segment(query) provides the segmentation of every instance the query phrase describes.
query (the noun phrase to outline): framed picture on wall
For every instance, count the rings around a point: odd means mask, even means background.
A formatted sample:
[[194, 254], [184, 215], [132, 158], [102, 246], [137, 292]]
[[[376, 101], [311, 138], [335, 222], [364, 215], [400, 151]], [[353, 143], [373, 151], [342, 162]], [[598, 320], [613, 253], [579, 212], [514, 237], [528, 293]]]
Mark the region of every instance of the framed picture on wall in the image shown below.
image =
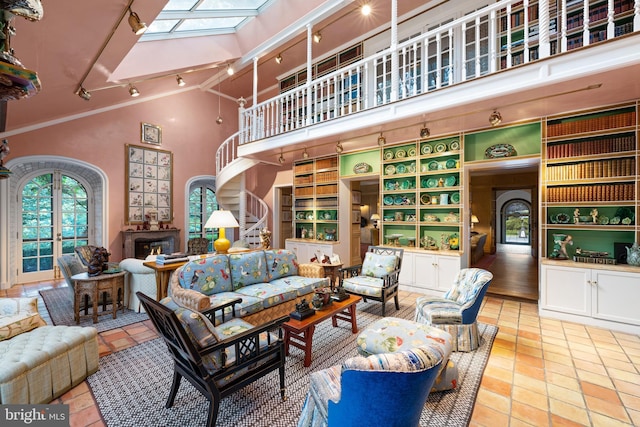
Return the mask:
[[139, 224], [154, 219], [167, 223], [171, 222], [173, 218], [172, 209], [172, 186], [173, 164], [172, 153], [169, 151], [147, 148], [140, 146], [125, 144], [125, 166], [126, 172], [125, 187], [125, 216], [127, 224]]
[[351, 192], [352, 198], [352, 204], [361, 204], [361, 192], [356, 190], [354, 190]]
[[352, 218], [351, 222], [355, 224], [356, 223], [360, 223], [361, 221], [361, 214], [360, 210], [352, 210]]
[[147, 143], [157, 145], [161, 145], [162, 139], [162, 130], [160, 126], [142, 122], [141, 125], [141, 141]]

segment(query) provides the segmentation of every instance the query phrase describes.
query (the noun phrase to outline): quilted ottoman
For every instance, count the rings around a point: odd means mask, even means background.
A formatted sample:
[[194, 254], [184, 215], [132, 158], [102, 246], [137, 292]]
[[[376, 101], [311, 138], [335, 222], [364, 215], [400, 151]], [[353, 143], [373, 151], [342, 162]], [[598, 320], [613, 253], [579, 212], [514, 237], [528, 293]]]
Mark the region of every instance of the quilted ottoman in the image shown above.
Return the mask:
[[22, 333], [0, 342], [0, 404], [39, 404], [48, 403], [80, 383], [89, 375], [97, 371], [99, 355], [98, 348], [97, 330], [92, 327], [66, 326], [41, 326], [30, 331]]

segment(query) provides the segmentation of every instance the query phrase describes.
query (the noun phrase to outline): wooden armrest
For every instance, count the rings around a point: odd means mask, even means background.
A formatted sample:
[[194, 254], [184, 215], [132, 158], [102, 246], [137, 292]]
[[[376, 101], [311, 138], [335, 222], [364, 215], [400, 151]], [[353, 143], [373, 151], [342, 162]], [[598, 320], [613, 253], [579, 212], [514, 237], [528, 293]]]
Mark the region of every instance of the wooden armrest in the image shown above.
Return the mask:
[[225, 313], [224, 309], [231, 306], [232, 308], [232, 317], [235, 317], [235, 304], [238, 304], [242, 302], [242, 298], [236, 298], [232, 300], [215, 306], [212, 306], [200, 312], [207, 317], [213, 324], [216, 324], [215, 317], [215, 312], [221, 309], [221, 322], [224, 323], [225, 321]]

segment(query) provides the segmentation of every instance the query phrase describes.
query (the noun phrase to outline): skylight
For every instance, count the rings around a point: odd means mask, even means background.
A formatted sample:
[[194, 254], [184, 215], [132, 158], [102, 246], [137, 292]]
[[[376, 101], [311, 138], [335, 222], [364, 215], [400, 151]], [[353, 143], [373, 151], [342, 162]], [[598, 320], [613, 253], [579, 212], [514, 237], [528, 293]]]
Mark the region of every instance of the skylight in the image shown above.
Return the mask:
[[149, 25], [148, 29], [140, 39], [140, 41], [159, 40], [178, 38], [235, 33], [238, 28], [257, 15], [276, 0], [169, 0], [157, 18]]

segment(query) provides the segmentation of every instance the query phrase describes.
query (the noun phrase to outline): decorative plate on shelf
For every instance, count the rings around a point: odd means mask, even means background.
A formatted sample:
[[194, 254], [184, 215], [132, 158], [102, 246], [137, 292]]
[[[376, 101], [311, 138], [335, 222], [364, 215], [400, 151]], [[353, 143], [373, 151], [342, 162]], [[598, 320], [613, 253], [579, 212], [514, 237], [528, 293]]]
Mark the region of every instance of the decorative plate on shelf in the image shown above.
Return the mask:
[[555, 216], [557, 223], [562, 224], [566, 224], [570, 222], [570, 216], [565, 213], [560, 213]]
[[396, 188], [396, 181], [386, 181], [385, 186], [387, 190], [395, 190]]
[[388, 150], [384, 152], [384, 159], [389, 160], [390, 160], [394, 158], [394, 152], [390, 150]]
[[403, 174], [407, 172], [406, 167], [402, 164], [400, 164], [396, 166], [396, 172], [399, 174]]
[[394, 199], [392, 196], [388, 195], [383, 198], [383, 203], [388, 206], [393, 205], [394, 201]]
[[394, 205], [400, 205], [404, 204], [405, 200], [402, 196], [396, 196], [394, 199]]
[[421, 149], [421, 153], [424, 155], [432, 153], [432, 146], [428, 144], [424, 144]]
[[430, 178], [427, 180], [426, 187], [429, 188], [433, 188], [437, 187], [438, 183], [438, 180], [435, 178]]
[[427, 194], [423, 194], [420, 199], [422, 204], [427, 205], [429, 205], [431, 201], [430, 196]]
[[457, 192], [453, 193], [452, 193], [450, 198], [452, 203], [454, 204], [458, 204], [460, 201], [460, 194]]
[[456, 138], [456, 140], [451, 141], [449, 145], [449, 150], [451, 151], [455, 151], [459, 150], [460, 146], [459, 142]]
[[413, 157], [416, 156], [416, 148], [414, 147], [412, 147], [407, 150], [407, 154], [409, 157]]
[[415, 173], [416, 171], [416, 166], [414, 161], [407, 166], [407, 172], [410, 173]]
[[313, 220], [313, 213], [310, 213], [308, 214], [306, 219], [309, 220]]
[[600, 216], [598, 219], [598, 224], [605, 225], [609, 224], [609, 218], [606, 216]]
[[454, 159], [450, 159], [446, 161], [445, 165], [447, 169], [452, 169], [456, 168], [456, 160]]
[[405, 150], [401, 149], [399, 150], [397, 150], [395, 154], [396, 158], [402, 158], [406, 157], [406, 153]]
[[422, 178], [421, 183], [421, 187], [423, 188], [427, 188], [428, 180], [427, 178]]
[[301, 220], [305, 218], [305, 214], [304, 212], [300, 212], [296, 214], [296, 219]]
[[620, 217], [616, 216], [614, 216], [614, 217], [610, 219], [610, 224], [615, 225], [616, 225], [620, 224], [621, 220]]
[[434, 170], [438, 170], [439, 169], [439, 165], [437, 161], [433, 160], [428, 163], [428, 169], [432, 171]]
[[366, 163], [363, 162], [356, 164], [353, 169], [354, 173], [358, 174], [367, 173], [371, 171], [371, 165], [370, 165]]
[[632, 219], [628, 217], [624, 217], [626, 218], [623, 218], [621, 222], [622, 222], [623, 225], [630, 225], [632, 223]]
[[516, 156], [517, 154], [516, 149], [510, 144], [496, 144], [489, 147], [485, 150], [485, 158], [491, 159], [509, 157]]
[[447, 149], [447, 147], [445, 143], [439, 143], [434, 147], [435, 151], [435, 152], [440, 153], [445, 152]]
[[447, 187], [452, 187], [456, 185], [456, 180], [457, 182], [456, 176], [452, 175], [447, 177], [446, 177], [444, 181], [444, 186]]
[[388, 175], [392, 175], [396, 173], [396, 167], [393, 165], [387, 165], [385, 168], [385, 174]]

